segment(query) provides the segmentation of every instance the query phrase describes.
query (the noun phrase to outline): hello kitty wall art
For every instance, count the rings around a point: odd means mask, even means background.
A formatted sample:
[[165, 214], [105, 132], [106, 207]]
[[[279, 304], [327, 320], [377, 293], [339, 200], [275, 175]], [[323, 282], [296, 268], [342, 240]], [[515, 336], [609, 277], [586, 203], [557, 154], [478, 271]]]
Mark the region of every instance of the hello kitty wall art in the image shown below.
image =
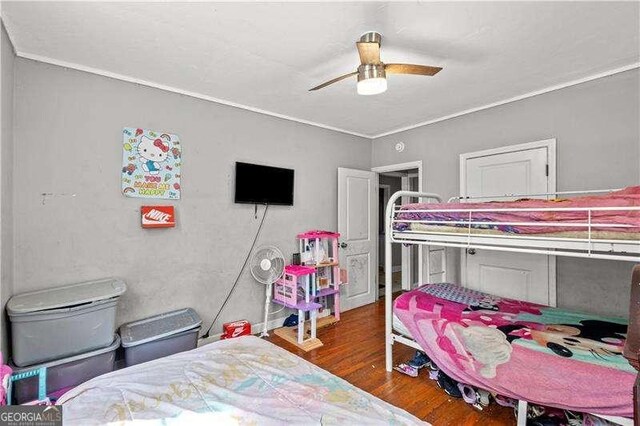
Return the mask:
[[125, 127], [123, 131], [123, 165], [121, 173], [122, 192], [125, 196], [130, 197], [167, 199], [180, 199], [181, 189], [180, 184], [182, 159], [181, 158], [182, 148], [178, 135], [131, 127]]

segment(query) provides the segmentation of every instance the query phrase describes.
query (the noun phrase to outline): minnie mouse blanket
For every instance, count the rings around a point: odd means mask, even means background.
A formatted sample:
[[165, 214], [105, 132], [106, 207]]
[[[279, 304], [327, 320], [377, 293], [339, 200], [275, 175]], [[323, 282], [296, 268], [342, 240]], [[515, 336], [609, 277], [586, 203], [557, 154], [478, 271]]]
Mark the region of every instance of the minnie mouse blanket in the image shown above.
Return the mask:
[[502, 395], [535, 403], [584, 412], [631, 417], [633, 413], [633, 385], [637, 372], [622, 355], [627, 329], [626, 320], [572, 312], [536, 304], [493, 296], [452, 284], [444, 283], [424, 285], [397, 298], [394, 305], [394, 312], [431, 359], [445, 372], [458, 381]]

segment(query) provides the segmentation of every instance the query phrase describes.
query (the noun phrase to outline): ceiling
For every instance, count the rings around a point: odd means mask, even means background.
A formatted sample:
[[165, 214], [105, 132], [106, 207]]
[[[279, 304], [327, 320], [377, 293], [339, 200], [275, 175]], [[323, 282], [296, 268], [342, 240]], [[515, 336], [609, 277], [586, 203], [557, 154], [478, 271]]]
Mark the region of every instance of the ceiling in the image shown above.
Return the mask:
[[[18, 55], [97, 69], [285, 116], [371, 137], [598, 74], [640, 62], [640, 15], [638, 2], [428, 2], [396, 3], [365, 2], [343, 3], [219, 3], [3, 2], [3, 18]], [[355, 77], [314, 93], [307, 90], [315, 85], [355, 69], [359, 60], [354, 43], [364, 31], [376, 30], [383, 34], [382, 57], [383, 62], [407, 62], [445, 67], [436, 77], [390, 75], [387, 93], [370, 97], [356, 95]]]

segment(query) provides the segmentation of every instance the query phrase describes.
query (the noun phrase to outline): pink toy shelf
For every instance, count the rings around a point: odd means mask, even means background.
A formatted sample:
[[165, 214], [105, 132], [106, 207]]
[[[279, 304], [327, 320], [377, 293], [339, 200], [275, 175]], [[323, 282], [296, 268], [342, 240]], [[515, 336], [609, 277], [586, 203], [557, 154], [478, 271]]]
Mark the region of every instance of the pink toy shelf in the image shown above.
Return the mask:
[[315, 269], [311, 267], [300, 265], [287, 265], [285, 268], [285, 273], [294, 274], [300, 276], [304, 275], [313, 274], [315, 271]]
[[[298, 309], [300, 304], [310, 303], [311, 297], [306, 297], [306, 292], [311, 296], [311, 285], [316, 271], [315, 268], [297, 265], [286, 265], [282, 278], [276, 281], [274, 285], [274, 292], [273, 301], [293, 309]], [[298, 290], [299, 287], [306, 290], [304, 294]]]
[[[338, 241], [340, 234], [335, 232], [316, 230], [311, 230], [297, 235], [300, 247], [300, 257], [302, 265], [286, 265], [283, 277], [275, 283], [273, 301], [286, 307], [298, 310], [298, 327], [297, 344], [302, 345], [312, 339], [316, 339], [316, 332], [318, 312], [321, 308], [328, 313], [330, 298], [333, 298], [333, 306], [335, 321], [340, 320], [340, 294], [341, 276], [339, 264]], [[310, 321], [310, 339], [304, 340], [304, 325], [307, 313]]]
[[297, 343], [301, 345], [305, 343], [304, 333], [305, 312], [309, 312], [311, 327], [310, 326], [311, 335], [309, 340], [316, 339], [316, 321], [318, 309], [322, 308], [321, 304], [316, 302], [316, 290], [314, 285], [315, 279], [316, 269], [311, 267], [296, 265], [286, 265], [282, 278], [276, 281], [274, 285], [274, 290], [273, 301], [286, 307], [298, 310], [298, 328]]
[[297, 239], [316, 239], [329, 238], [336, 239], [340, 237], [340, 234], [335, 232], [327, 231], [316, 230], [312, 230], [297, 235]]
[[335, 304], [334, 308], [336, 319], [339, 320], [339, 287], [341, 283], [341, 277], [339, 263], [339, 248], [338, 239], [341, 235], [335, 232], [316, 230], [312, 230], [298, 235], [301, 257], [301, 262], [305, 265], [315, 268], [316, 272], [316, 281], [317, 297], [322, 297], [330, 295], [337, 295], [334, 300]]

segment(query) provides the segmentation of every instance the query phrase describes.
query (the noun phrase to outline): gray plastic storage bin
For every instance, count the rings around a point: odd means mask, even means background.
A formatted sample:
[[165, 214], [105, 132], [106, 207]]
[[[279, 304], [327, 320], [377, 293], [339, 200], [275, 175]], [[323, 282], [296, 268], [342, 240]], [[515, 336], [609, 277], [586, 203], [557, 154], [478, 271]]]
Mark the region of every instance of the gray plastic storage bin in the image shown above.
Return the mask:
[[119, 297], [126, 291], [126, 284], [119, 279], [110, 278], [94, 281], [86, 282], [12, 296], [7, 305], [7, 311], [10, 317], [12, 334], [12, 354], [15, 365], [23, 367], [70, 356], [109, 346], [114, 341], [116, 309]]
[[[107, 347], [82, 354], [25, 368], [14, 368], [14, 374], [33, 370], [43, 367], [47, 367], [47, 378], [46, 385], [47, 395], [63, 389], [74, 387], [90, 379], [114, 370], [115, 356], [116, 349], [120, 346], [120, 339], [117, 334], [111, 336], [112, 343]], [[14, 381], [12, 390], [14, 401], [19, 404], [35, 400], [38, 396], [38, 376]]]
[[192, 308], [185, 308], [125, 324], [120, 327], [120, 333], [125, 354], [125, 361], [127, 366], [138, 364], [184, 351], [194, 349], [197, 345], [198, 335], [202, 321]]

